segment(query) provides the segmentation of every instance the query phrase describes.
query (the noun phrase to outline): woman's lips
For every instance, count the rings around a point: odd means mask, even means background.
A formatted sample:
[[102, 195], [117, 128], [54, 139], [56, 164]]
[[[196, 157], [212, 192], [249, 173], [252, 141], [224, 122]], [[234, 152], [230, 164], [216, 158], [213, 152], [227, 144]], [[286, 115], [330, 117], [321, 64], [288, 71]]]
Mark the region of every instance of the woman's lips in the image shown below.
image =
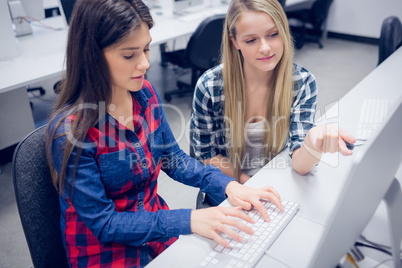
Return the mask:
[[136, 81], [140, 81], [144, 79], [145, 75], [139, 75], [141, 76], [131, 77], [131, 79]]
[[271, 56], [259, 58], [256, 58], [260, 61], [265, 62], [270, 60], [275, 56], [273, 55]]

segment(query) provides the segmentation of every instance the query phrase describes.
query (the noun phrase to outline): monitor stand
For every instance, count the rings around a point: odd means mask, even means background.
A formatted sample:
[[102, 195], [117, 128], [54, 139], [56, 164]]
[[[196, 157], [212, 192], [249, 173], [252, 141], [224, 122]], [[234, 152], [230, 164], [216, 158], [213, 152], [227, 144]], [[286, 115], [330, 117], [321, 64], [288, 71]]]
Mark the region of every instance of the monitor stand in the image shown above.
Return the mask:
[[20, 53], [17, 44], [10, 14], [8, 4], [6, 1], [0, 1], [0, 30], [1, 42], [0, 57], [0, 61], [5, 60], [11, 59], [17, 57]]
[[32, 34], [32, 29], [29, 23], [21, 17], [25, 17], [26, 15], [24, 8], [20, 0], [9, 0], [8, 2], [12, 19], [13, 22], [15, 27], [15, 36], [18, 37], [20, 36]]
[[384, 199], [386, 205], [388, 217], [390, 233], [391, 245], [394, 267], [398, 268], [402, 268], [400, 257], [401, 252], [400, 247], [402, 236], [402, 216], [401, 212], [402, 208], [402, 194], [400, 184], [397, 179], [394, 179], [385, 196]]

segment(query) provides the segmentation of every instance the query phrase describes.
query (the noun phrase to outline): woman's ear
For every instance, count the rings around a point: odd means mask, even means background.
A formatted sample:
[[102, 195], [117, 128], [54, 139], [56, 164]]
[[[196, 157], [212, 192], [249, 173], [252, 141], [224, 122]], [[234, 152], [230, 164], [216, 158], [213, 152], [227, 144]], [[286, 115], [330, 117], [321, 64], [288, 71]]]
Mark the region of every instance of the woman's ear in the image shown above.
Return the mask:
[[236, 40], [232, 34], [230, 34], [230, 38], [234, 46], [237, 50], [241, 50], [240, 49], [238, 45]]

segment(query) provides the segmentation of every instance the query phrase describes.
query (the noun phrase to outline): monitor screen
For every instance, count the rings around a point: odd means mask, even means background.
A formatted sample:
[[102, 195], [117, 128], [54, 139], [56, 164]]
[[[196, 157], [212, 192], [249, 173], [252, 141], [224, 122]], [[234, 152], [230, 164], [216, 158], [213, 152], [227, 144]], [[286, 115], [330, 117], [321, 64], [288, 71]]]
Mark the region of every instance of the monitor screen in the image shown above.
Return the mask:
[[70, 21], [74, 5], [76, 1], [77, 0], [58, 0], [59, 2], [60, 12], [61, 14], [64, 18], [66, 25], [68, 25]]
[[[390, 110], [387, 118], [375, 135], [356, 153], [351, 167], [339, 196], [334, 210], [329, 220], [314, 256], [312, 264], [308, 267], [335, 267], [339, 261], [350, 249], [374, 214], [381, 201], [386, 195], [391, 185], [395, 184], [394, 178], [402, 161], [402, 144], [400, 140], [402, 129], [402, 99], [399, 99], [394, 106]], [[393, 215], [398, 218], [401, 215]], [[392, 233], [390, 237], [395, 237]]]

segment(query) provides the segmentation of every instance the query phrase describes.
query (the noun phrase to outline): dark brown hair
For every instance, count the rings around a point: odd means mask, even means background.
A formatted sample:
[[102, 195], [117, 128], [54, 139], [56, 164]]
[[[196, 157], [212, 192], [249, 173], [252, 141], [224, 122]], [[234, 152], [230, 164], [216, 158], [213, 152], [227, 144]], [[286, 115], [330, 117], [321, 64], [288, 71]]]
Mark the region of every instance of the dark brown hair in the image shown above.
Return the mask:
[[[77, 149], [74, 170], [72, 174], [74, 180], [75, 169], [82, 149], [79, 145], [83, 142], [89, 129], [100, 121], [100, 103], [108, 107], [111, 100], [111, 79], [107, 63], [103, 53], [104, 48], [120, 42], [134, 30], [140, 27], [143, 21], [151, 28], [154, 24], [148, 8], [141, 0], [78, 0], [75, 5], [70, 19], [66, 55], [66, 70], [61, 85], [60, 93], [48, 126], [47, 149], [48, 160], [52, 174], [53, 185], [61, 192], [66, 178], [66, 169], [73, 150]], [[64, 135], [68, 135], [65, 144], [60, 173], [56, 172], [52, 160], [52, 146], [53, 140]], [[72, 114], [76, 117], [65, 133], [55, 135], [56, 130], [61, 126], [68, 116]]]

